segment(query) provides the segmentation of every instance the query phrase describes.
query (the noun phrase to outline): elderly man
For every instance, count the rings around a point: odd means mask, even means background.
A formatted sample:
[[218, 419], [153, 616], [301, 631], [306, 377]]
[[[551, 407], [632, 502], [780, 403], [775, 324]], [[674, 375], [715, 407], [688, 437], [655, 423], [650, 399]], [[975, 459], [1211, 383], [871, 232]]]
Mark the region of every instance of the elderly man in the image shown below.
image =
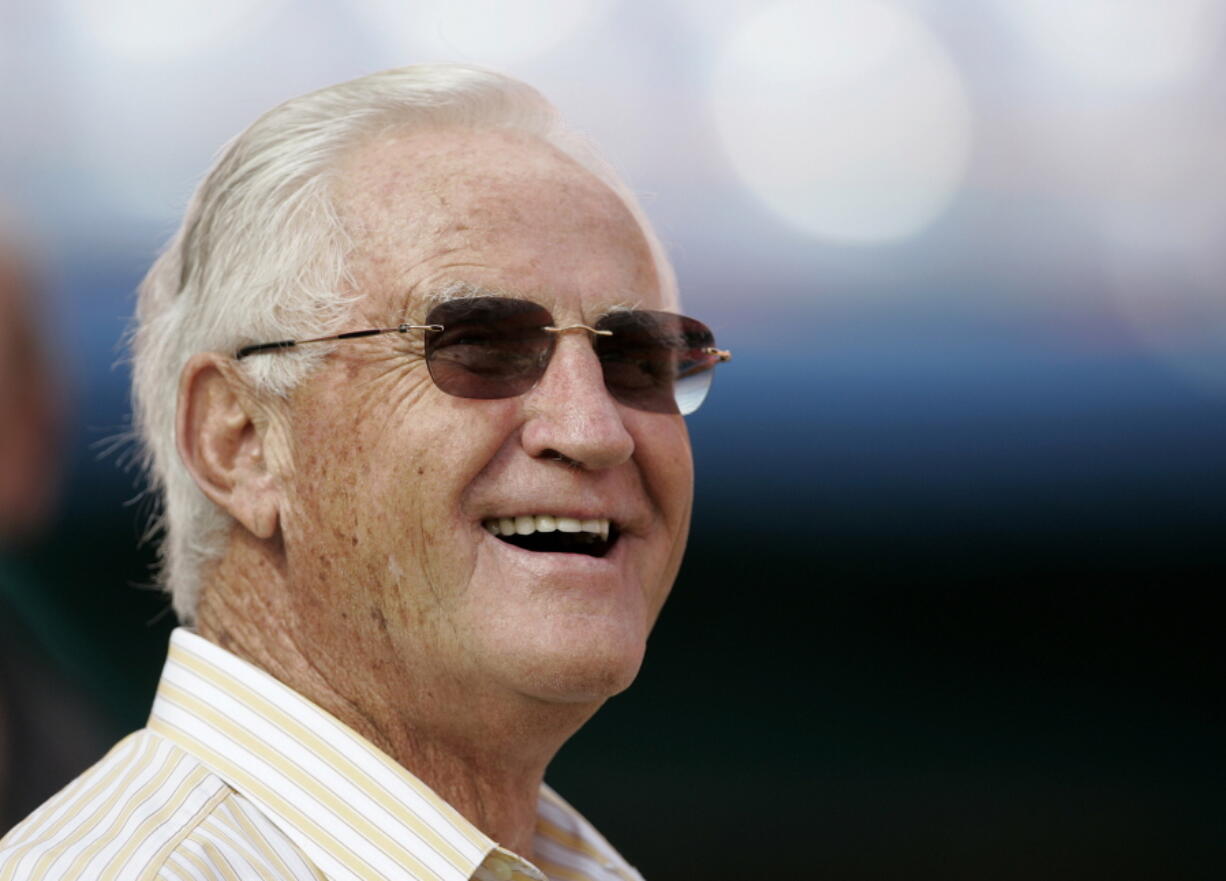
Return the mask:
[[532, 89], [490, 72], [442, 64], [386, 72], [314, 93], [272, 110], [230, 145], [202, 185], [177, 236], [142, 284], [134, 341], [135, 399], [152, 475], [164, 498], [164, 576], [187, 629], [176, 630], [149, 723], [12, 832], [0, 847], [0, 878], [190, 879], [626, 879], [638, 876], [592, 828], [541, 781], [561, 743], [637, 675], [647, 637], [680, 565], [690, 516], [693, 471], [683, 415], [699, 405], [722, 353], [703, 324], [677, 315], [671, 271], [633, 198]]

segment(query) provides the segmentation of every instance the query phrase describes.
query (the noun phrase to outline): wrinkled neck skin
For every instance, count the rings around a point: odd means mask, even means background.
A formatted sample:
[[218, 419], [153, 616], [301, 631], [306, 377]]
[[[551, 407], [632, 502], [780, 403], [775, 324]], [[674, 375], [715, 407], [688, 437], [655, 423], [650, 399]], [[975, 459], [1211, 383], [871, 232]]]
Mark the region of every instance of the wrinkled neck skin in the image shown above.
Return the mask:
[[496, 843], [532, 860], [539, 790], [547, 765], [563, 744], [603, 703], [551, 703], [531, 697], [496, 693], [478, 694], [454, 681], [423, 680], [397, 673], [402, 669], [392, 657], [380, 671], [321, 663], [316, 648], [302, 640], [278, 544], [258, 540], [241, 528], [231, 533], [228, 550], [205, 578], [194, 627], [201, 636], [262, 669], [345, 723], [410, 771]]

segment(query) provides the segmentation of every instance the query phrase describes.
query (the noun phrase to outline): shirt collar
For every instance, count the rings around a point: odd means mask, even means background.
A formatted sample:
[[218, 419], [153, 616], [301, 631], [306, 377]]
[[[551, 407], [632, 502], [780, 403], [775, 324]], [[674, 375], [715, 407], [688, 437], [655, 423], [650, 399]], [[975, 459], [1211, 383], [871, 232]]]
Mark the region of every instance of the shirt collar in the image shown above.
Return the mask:
[[[264, 812], [330, 878], [339, 881], [370, 881], [374, 879], [467, 881], [490, 853], [503, 850], [409, 772], [353, 730], [265, 672], [181, 627], [173, 635], [148, 727], [196, 757]], [[529, 864], [514, 858], [529, 877], [539, 876]]]
[[[493, 842], [420, 780], [356, 732], [267, 673], [182, 627], [174, 631], [148, 727], [201, 761], [266, 815], [333, 881], [371, 881], [375, 879], [461, 881], [474, 877], [546, 881], [539, 869]], [[534, 846], [538, 862], [551, 878], [579, 881], [641, 881], [641, 877], [581, 815], [548, 787], [542, 785]]]

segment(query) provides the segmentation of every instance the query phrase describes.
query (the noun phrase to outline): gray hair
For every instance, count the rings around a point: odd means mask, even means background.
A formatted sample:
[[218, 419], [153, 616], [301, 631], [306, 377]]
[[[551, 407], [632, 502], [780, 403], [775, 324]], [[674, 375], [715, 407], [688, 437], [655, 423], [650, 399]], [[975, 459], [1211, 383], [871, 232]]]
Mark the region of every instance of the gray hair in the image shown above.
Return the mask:
[[[185, 363], [194, 354], [207, 351], [233, 352], [251, 342], [336, 333], [357, 298], [349, 293], [346, 259], [351, 245], [332, 203], [332, 181], [340, 158], [354, 147], [389, 129], [448, 126], [513, 129], [539, 137], [573, 158], [618, 193], [642, 228], [654, 255], [666, 298], [675, 299], [675, 280], [664, 252], [631, 192], [586, 140], [564, 127], [553, 107], [531, 86], [490, 71], [463, 65], [430, 64], [383, 71], [290, 100], [268, 112], [226, 146], [192, 198], [182, 224], [140, 285], [132, 333], [134, 421], [150, 491], [159, 504], [147, 536], [161, 534], [159, 581], [172, 594], [175, 611], [184, 623], [193, 619], [205, 566], [223, 554], [231, 518], [204, 495], [178, 457], [175, 434], [178, 382]], [[305, 351], [241, 362], [256, 388], [284, 397], [318, 363], [321, 353]]]

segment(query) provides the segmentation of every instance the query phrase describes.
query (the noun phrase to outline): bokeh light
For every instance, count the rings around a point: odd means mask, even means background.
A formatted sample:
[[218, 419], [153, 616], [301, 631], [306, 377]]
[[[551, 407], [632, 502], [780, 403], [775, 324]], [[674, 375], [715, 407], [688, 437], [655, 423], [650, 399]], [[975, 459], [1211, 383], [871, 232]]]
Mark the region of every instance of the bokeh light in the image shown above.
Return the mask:
[[1062, 69], [1091, 83], [1122, 86], [1152, 86], [1169, 85], [1201, 74], [1213, 57], [1214, 49], [1220, 44], [1224, 7], [1216, 0], [1001, 0], [1002, 10], [1013, 19], [1023, 35], [1045, 56]]
[[384, 40], [421, 54], [421, 58], [461, 60], [494, 66], [511, 64], [542, 54], [596, 21], [609, 5], [608, 0], [522, 0], [513, 4], [496, 0], [425, 0], [408, 3], [398, 0], [355, 0], [351, 4], [353, 11], [369, 20]]
[[970, 145], [970, 111], [961, 79], [946, 51], [922, 23], [900, 8], [875, 0], [784, 0], [759, 11], [743, 22], [727, 45], [712, 81], [712, 106], [727, 155], [741, 180], [779, 216], [819, 239], [850, 243], [889, 241], [915, 235], [942, 212], [962, 181]]
[[120, 59], [133, 61], [172, 62], [217, 46], [265, 23], [285, 5], [288, 0], [63, 0], [64, 11], [96, 47]]
[[[136, 222], [164, 224], [175, 219], [218, 147], [274, 104], [343, 76], [326, 46], [337, 37], [326, 19], [291, 15], [287, 0], [226, 1], [215, 5], [179, 0], [167, 4], [172, 9], [144, 17], [144, 0], [113, 0], [86, 14], [87, 2], [65, 0], [59, 12], [71, 34], [73, 53], [61, 73], [65, 82], [59, 111], [70, 130], [62, 146], [92, 199]], [[93, 26], [105, 9], [115, 14], [113, 21]], [[64, 198], [80, 201], [80, 193], [61, 188]], [[278, 48], [264, 53], [275, 38]], [[72, 205], [60, 209], [71, 216]]]
[[1121, 314], [1128, 320], [1137, 339], [1152, 355], [1199, 388], [1216, 395], [1226, 395], [1226, 300], [1221, 279], [1226, 278], [1226, 163], [1201, 126], [1192, 120], [1152, 142], [1141, 142], [1114, 159], [1117, 186], [1102, 227], [1111, 292]]

